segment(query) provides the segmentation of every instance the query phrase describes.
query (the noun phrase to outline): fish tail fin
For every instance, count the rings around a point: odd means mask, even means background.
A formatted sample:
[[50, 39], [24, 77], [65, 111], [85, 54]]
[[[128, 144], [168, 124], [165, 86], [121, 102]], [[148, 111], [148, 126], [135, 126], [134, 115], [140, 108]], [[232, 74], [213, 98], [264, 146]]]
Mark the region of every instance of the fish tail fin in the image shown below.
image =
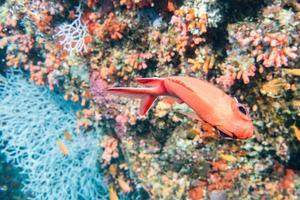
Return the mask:
[[108, 91], [114, 94], [133, 98], [139, 98], [141, 99], [140, 112], [141, 115], [145, 115], [147, 112], [151, 107], [158, 96], [161, 95], [165, 94], [165, 89], [163, 85], [163, 79], [155, 78], [137, 78], [136, 80], [137, 82], [153, 87], [143, 88], [122, 87], [117, 87], [108, 89]]

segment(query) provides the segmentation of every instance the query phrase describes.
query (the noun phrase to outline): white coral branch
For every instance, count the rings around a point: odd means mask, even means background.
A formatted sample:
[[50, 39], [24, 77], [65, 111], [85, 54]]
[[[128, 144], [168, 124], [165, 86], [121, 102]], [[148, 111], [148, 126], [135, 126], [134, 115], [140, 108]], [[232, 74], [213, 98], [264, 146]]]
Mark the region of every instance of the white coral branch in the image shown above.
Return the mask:
[[87, 29], [86, 25], [82, 22], [81, 17], [82, 14], [79, 6], [77, 9], [76, 18], [71, 24], [62, 24], [59, 28], [59, 32], [54, 36], [59, 39], [59, 43], [62, 45], [65, 50], [69, 52], [74, 51], [78, 53], [87, 52], [87, 47], [85, 43], [85, 38], [88, 32]]

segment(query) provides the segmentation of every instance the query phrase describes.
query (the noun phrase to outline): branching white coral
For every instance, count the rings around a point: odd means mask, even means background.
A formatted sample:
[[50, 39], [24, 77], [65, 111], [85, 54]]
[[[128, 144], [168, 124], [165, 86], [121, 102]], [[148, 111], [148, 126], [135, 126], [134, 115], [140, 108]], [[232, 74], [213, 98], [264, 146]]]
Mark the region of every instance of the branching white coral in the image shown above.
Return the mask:
[[[67, 103], [61, 98], [51, 93], [44, 87], [38, 87], [28, 81], [24, 74], [19, 71], [11, 71], [7, 73], [5, 78], [1, 76], [0, 83], [0, 146], [3, 147], [2, 152], [6, 154], [7, 160], [21, 169], [23, 173], [27, 175], [27, 179], [24, 183], [23, 191], [31, 196], [27, 199], [50, 200], [58, 200], [62, 199], [66, 200], [89, 199], [108, 199], [108, 191], [100, 172], [100, 168], [97, 164], [97, 159], [101, 153], [99, 145], [99, 137], [96, 133], [80, 134], [75, 134], [76, 124], [75, 107]], [[72, 135], [71, 139], [63, 136], [66, 131]], [[63, 148], [67, 149], [67, 153], [62, 150], [57, 141], [63, 144]]]
[[76, 12], [76, 19], [70, 24], [63, 24], [59, 27], [59, 31], [55, 36], [59, 41], [59, 42], [63, 47], [65, 50], [69, 52], [74, 51], [78, 53], [86, 52], [87, 51], [87, 47], [85, 42], [85, 38], [87, 34], [87, 28], [85, 24], [83, 23], [81, 18], [82, 14], [80, 6], [78, 6]]

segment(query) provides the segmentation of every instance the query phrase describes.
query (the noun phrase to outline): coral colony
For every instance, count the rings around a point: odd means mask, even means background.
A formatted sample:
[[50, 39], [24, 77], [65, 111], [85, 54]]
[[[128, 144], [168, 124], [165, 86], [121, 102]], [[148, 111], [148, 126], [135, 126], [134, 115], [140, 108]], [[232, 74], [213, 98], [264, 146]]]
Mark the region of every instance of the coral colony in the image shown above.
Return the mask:
[[87, 34], [87, 29], [86, 25], [82, 22], [82, 17], [81, 8], [79, 5], [76, 10], [76, 14], [73, 15], [77, 18], [71, 23], [69, 24], [63, 24], [58, 28], [59, 32], [54, 35], [59, 41], [59, 44], [62, 45], [65, 50], [69, 52], [74, 51], [77, 53], [87, 52], [86, 42], [85, 44], [85, 38]]
[[97, 143], [98, 137], [92, 132], [86, 136], [82, 134], [78, 135], [75, 134], [76, 124], [75, 108], [66, 103], [62, 98], [57, 97], [49, 92], [46, 88], [37, 87], [28, 81], [26, 76], [20, 71], [11, 70], [6, 73], [6, 77], [0, 82], [1, 92], [0, 116], [1, 122], [1, 143], [4, 147], [3, 151], [7, 157], [7, 160], [11, 162], [16, 166], [21, 168], [23, 173], [27, 175], [28, 179], [24, 183], [24, 192], [30, 194], [30, 198], [35, 199], [96, 199], [101, 198], [105, 199], [108, 195], [107, 189], [97, 165], [97, 157], [101, 151]]
[[[296, 0], [231, 0], [227, 1], [207, 0], [89, 0], [83, 1], [7, 0], [0, 2], [0, 53], [1, 57], [0, 80], [0, 149], [11, 167], [17, 167], [24, 176], [21, 183], [24, 199], [112, 199], [163, 199], [167, 200], [180, 199], [270, 199], [287, 200], [299, 198], [300, 194], [300, 119], [300, 81], [300, 3]], [[112, 87], [140, 87], [134, 80], [138, 77], [164, 77], [169, 76], [187, 76], [209, 81], [246, 106], [255, 126], [255, 134], [250, 140], [224, 139], [216, 128], [207, 123], [196, 120], [188, 106], [166, 97], [160, 97], [145, 116], [139, 116], [139, 99], [113, 96], [107, 90]], [[3, 185], [0, 177], [0, 195], [15, 192], [11, 185]], [[5, 168], [0, 167], [0, 173], [5, 175]]]

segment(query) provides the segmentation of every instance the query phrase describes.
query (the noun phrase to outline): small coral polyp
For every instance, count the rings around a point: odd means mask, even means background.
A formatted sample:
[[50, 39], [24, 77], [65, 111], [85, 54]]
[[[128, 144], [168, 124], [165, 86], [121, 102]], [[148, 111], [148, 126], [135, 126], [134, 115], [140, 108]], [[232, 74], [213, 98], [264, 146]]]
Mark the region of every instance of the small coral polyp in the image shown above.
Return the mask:
[[297, 47], [295, 46], [289, 46], [289, 39], [288, 35], [279, 33], [273, 33], [266, 35], [263, 39], [265, 43], [269, 45], [271, 50], [267, 51], [263, 53], [262, 51], [257, 57], [257, 61], [263, 61], [263, 65], [266, 67], [274, 66], [277, 67], [288, 66], [288, 60], [295, 60], [297, 57], [296, 50], [297, 52]]
[[103, 138], [103, 139], [101, 143], [101, 147], [105, 150], [104, 151], [102, 155], [101, 160], [103, 162], [103, 166], [105, 166], [109, 165], [112, 159], [115, 159], [119, 157], [118, 146], [118, 142], [115, 138], [111, 137], [107, 137]]
[[241, 55], [237, 53], [239, 52], [233, 51], [229, 51], [230, 55], [231, 55], [226, 62], [226, 63], [221, 64], [221, 68], [225, 69], [226, 73], [222, 76], [217, 79], [217, 81], [223, 84], [224, 88], [231, 88], [229, 87], [233, 85], [235, 79], [244, 81], [243, 82], [243, 83], [248, 84], [250, 81], [250, 77], [254, 77], [256, 69], [255, 64], [255, 59], [248, 55]]
[[262, 62], [263, 66], [268, 67], [279, 67], [288, 66], [288, 60], [293, 60], [297, 58], [297, 53], [296, 55], [297, 47], [295, 46], [291, 46], [290, 38], [287, 34], [278, 32], [276, 33], [266, 33], [263, 36], [262, 30], [259, 29], [258, 31], [251, 31], [248, 37], [242, 38], [238, 31], [236, 38], [242, 47], [249, 45], [253, 47], [254, 49], [251, 54], [256, 57], [256, 62]]
[[131, 68], [139, 70], [146, 69], [147, 67], [146, 61], [153, 57], [152, 56], [151, 53], [133, 53], [127, 56], [126, 57], [124, 61], [125, 64], [129, 66], [127, 67]]
[[[260, 17], [256, 23], [244, 21], [245, 22], [229, 25], [228, 24], [229, 41], [231, 45], [229, 50], [227, 52], [228, 56], [223, 64], [219, 65], [223, 71], [223, 75], [218, 79], [221, 84], [229, 86], [228, 83], [233, 84], [235, 79], [240, 79], [241, 76], [243, 81], [246, 85], [250, 81], [249, 77], [253, 77], [255, 74], [255, 70], [258, 66], [262, 66], [266, 68], [272, 67], [278, 70], [283, 67], [287, 67], [292, 63], [296, 63], [299, 57], [297, 51], [299, 44], [299, 36], [297, 27], [299, 26], [299, 21], [293, 13], [289, 10], [287, 10], [279, 6], [268, 6], [261, 11], [265, 14]], [[227, 81], [230, 76], [233, 80]]]
[[201, 16], [196, 16], [194, 8], [183, 8], [175, 11], [175, 15], [173, 16], [171, 20], [171, 24], [173, 24], [178, 34], [176, 39], [177, 43], [177, 50], [182, 56], [186, 51], [188, 46], [194, 47], [192, 46], [198, 45], [203, 42], [205, 42], [205, 39], [201, 35], [207, 32], [207, 14], [202, 12]]

